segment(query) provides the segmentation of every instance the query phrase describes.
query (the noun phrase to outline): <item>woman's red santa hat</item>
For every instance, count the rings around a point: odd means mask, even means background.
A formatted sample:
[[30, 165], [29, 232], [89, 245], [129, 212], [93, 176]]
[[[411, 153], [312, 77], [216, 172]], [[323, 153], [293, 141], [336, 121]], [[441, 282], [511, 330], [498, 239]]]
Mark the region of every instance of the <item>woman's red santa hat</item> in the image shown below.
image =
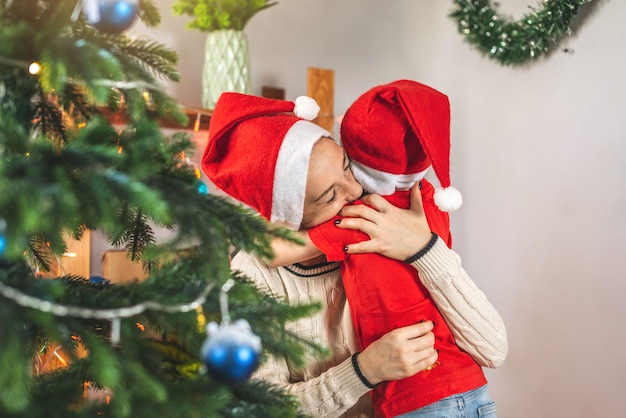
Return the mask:
[[450, 138], [450, 106], [447, 96], [430, 87], [411, 80], [399, 80], [372, 88], [357, 99], [346, 112], [341, 123], [341, 142], [351, 160], [351, 165], [355, 178], [368, 192], [384, 195], [392, 194], [396, 189], [405, 190], [423, 178], [428, 168], [432, 166], [441, 186], [435, 190], [435, 202], [441, 211], [452, 212], [462, 205], [462, 197], [458, 190], [451, 186], [449, 168]]
[[322, 137], [332, 137], [330, 133], [310, 121], [316, 118], [320, 108], [312, 98], [301, 96], [295, 102], [262, 98], [257, 96], [227, 92], [220, 96], [211, 117], [208, 142], [202, 157], [202, 168], [212, 183], [230, 196], [258, 211], [266, 219], [297, 230], [302, 221], [309, 161], [313, 145]]

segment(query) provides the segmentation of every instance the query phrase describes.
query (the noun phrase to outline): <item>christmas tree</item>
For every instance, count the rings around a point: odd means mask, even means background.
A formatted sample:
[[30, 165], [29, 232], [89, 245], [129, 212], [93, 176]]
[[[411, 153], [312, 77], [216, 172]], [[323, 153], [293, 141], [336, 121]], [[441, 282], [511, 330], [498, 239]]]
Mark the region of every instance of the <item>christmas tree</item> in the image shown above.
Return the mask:
[[[320, 352], [320, 347], [296, 337], [285, 328], [287, 322], [313, 313], [315, 305], [292, 306], [259, 292], [246, 278], [230, 272], [229, 258], [235, 248], [250, 251], [262, 257], [270, 257], [269, 241], [274, 235], [294, 239], [286, 230], [271, 227], [260, 217], [222, 197], [207, 194], [193, 167], [183, 156], [192, 146], [186, 133], [163, 136], [158, 120], [172, 120], [184, 125], [187, 116], [178, 104], [158, 87], [158, 79], [177, 80], [176, 54], [161, 44], [145, 39], [131, 39], [122, 32], [136, 18], [153, 27], [159, 23], [159, 12], [150, 0], [0, 0], [0, 417], [211, 417], [281, 417], [298, 416], [296, 401], [269, 384], [248, 379], [258, 361], [273, 353], [301, 365], [306, 351]], [[67, 250], [67, 238], [80, 239], [88, 230], [105, 234], [111, 244], [125, 249], [131, 259], [142, 262], [149, 278], [121, 286], [94, 278], [54, 273], [54, 261]], [[165, 242], [155, 240], [155, 227], [172, 229], [172, 238]], [[127, 123], [120, 129], [104, 117], [109, 113], [123, 114]], [[56, 354], [65, 366], [50, 370], [42, 360]], [[220, 362], [218, 354], [232, 355], [229, 350], [239, 350], [249, 357]], [[207, 337], [205, 325], [212, 324], [212, 337]]]

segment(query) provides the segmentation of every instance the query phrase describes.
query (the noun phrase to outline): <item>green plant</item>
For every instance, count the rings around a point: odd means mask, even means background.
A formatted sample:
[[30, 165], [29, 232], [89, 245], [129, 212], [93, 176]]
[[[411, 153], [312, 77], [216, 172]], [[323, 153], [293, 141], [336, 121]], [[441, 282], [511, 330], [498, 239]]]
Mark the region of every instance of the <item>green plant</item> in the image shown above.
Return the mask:
[[229, 29], [242, 30], [250, 19], [257, 13], [261, 11], [277, 4], [277, 2], [262, 0], [177, 0], [172, 7], [175, 15], [185, 15], [192, 16], [193, 20], [186, 25], [189, 29], [196, 29], [205, 32], [210, 32], [222, 29]]

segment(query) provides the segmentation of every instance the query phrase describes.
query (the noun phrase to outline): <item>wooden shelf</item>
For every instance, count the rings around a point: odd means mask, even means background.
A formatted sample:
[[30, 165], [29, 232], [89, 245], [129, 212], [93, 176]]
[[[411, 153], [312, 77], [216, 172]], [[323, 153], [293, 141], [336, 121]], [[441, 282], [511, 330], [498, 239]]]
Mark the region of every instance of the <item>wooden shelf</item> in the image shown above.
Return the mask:
[[[212, 111], [206, 109], [183, 107], [183, 111], [187, 115], [188, 120], [186, 125], [181, 125], [175, 120], [168, 118], [159, 119], [159, 123], [162, 128], [199, 131], [200, 130], [208, 130], [210, 120], [212, 113]], [[99, 111], [112, 125], [126, 125], [129, 120], [124, 112], [112, 112], [106, 108], [100, 108]]]

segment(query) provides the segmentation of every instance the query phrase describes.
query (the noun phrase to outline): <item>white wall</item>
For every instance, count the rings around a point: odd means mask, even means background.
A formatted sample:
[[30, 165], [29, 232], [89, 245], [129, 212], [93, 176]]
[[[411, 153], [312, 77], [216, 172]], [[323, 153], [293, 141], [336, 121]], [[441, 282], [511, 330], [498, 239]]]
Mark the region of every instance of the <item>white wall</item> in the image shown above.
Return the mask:
[[[623, 417], [622, 395], [626, 390], [625, 330], [626, 256], [626, 133], [626, 1], [595, 0], [571, 37], [561, 44], [575, 51], [570, 55], [558, 51], [530, 65], [517, 68], [505, 67], [479, 54], [457, 33], [455, 23], [449, 16], [453, 1], [377, 0], [280, 0], [278, 5], [254, 17], [246, 29], [250, 40], [254, 93], [259, 93], [262, 85], [285, 87], [288, 99], [306, 93], [306, 67], [334, 68], [336, 114], [341, 114], [358, 95], [373, 86], [400, 78], [413, 78], [449, 94], [452, 105], [452, 179], [465, 196], [464, 206], [452, 216], [456, 250], [462, 255], [467, 270], [500, 311], [508, 327], [511, 351], [503, 368], [488, 372], [492, 394], [498, 404], [500, 418], [557, 417]], [[158, 0], [164, 23], [149, 35], [173, 47], [180, 55], [181, 83], [167, 88], [182, 104], [199, 107], [204, 35], [184, 29], [185, 18], [170, 16], [170, 1]], [[535, 0], [508, 0], [499, 2], [503, 13], [519, 18]], [[139, 25], [131, 32], [144, 33]]]

